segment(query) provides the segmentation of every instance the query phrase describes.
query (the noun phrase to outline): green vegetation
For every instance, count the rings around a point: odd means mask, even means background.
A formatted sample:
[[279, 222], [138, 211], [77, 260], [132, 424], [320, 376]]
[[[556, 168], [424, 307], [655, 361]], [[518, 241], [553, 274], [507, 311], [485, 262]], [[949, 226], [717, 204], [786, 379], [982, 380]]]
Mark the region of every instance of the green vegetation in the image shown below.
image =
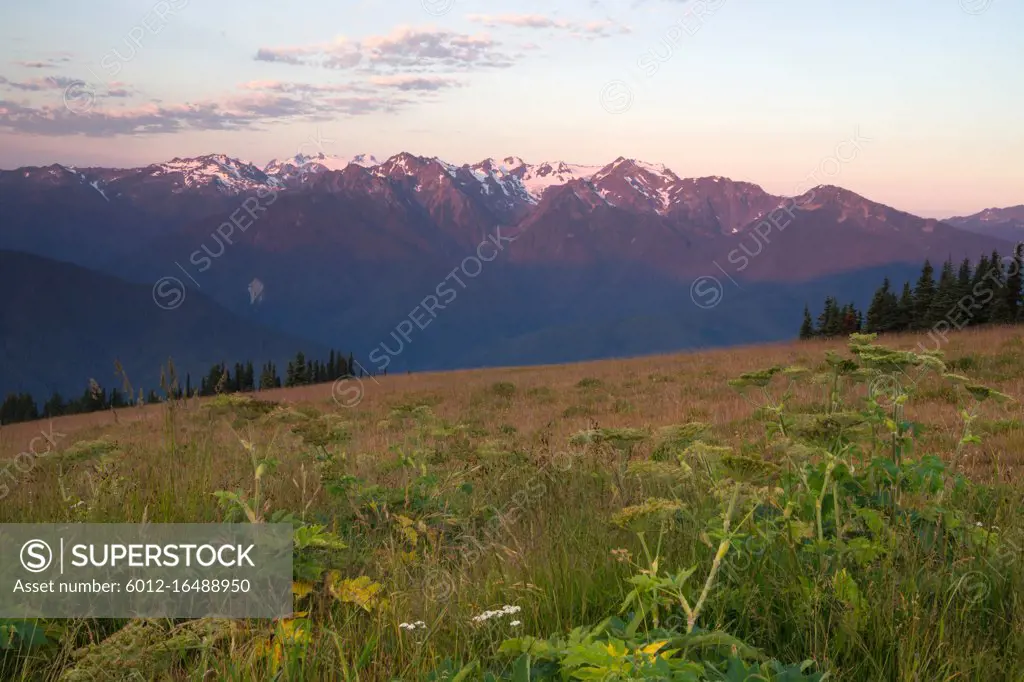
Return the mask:
[[[939, 353], [891, 350], [869, 335], [852, 335], [845, 353], [828, 351], [823, 359], [746, 371], [730, 381], [761, 433], [733, 443], [713, 424], [687, 420], [641, 427], [591, 425], [551, 444], [549, 424], [527, 434], [526, 417], [556, 393], [492, 380], [483, 385], [483, 410], [502, 410], [492, 423], [480, 426], [439, 399], [407, 398], [381, 413], [300, 409], [223, 395], [193, 414], [167, 403], [163, 442], [154, 441], [149, 457], [191, 457], [190, 480], [242, 481], [227, 488], [171, 490], [155, 483], [135, 455], [110, 440], [83, 441], [65, 452], [99, 484], [85, 492], [55, 459], [39, 464], [32, 500], [21, 495], [0, 509], [0, 521], [289, 521], [296, 527], [295, 616], [277, 621], [0, 621], [0, 677], [29, 680], [156, 679], [193, 680], [543, 680], [818, 681], [1017, 680], [1024, 654], [1022, 489], [970, 479], [963, 466], [988, 434], [1016, 433], [1020, 420], [992, 417], [993, 404], [1010, 403], [1007, 396], [947, 367]], [[929, 449], [930, 427], [913, 416], [918, 386], [945, 386], [956, 404], [928, 405], [956, 423], [951, 449]], [[619, 388], [604, 376], [567, 384], [568, 400]], [[278, 449], [300, 454], [285, 471]], [[353, 449], [356, 432], [377, 448]], [[645, 385], [675, 391], [672, 383], [644, 380]], [[994, 356], [980, 356], [973, 367], [988, 367]]]

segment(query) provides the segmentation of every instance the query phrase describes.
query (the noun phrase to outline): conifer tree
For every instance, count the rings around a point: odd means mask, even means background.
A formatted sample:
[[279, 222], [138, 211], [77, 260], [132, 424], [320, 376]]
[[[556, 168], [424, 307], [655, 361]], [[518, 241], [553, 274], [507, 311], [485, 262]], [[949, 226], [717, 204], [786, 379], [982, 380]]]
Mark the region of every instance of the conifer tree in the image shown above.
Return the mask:
[[211, 366], [207, 375], [202, 381], [200, 391], [200, 396], [210, 396], [216, 394], [226, 371], [226, 366], [222, 363]]
[[214, 386], [214, 392], [219, 395], [227, 392], [227, 389], [231, 381], [230, 373], [225, 364], [222, 364], [220, 368], [221, 372], [220, 378], [217, 381]]
[[279, 378], [276, 375], [276, 371], [273, 364], [269, 362], [264, 364], [261, 373], [259, 386], [260, 390], [269, 390], [280, 386]]
[[821, 335], [830, 338], [837, 336], [842, 333], [842, 315], [835, 298], [830, 296], [826, 298], [823, 311], [818, 320], [818, 328]]
[[304, 385], [308, 383], [308, 369], [306, 359], [304, 353], [300, 351], [297, 354], [294, 363], [294, 377], [295, 385]]
[[106, 408], [107, 404], [105, 391], [95, 379], [90, 379], [81, 399], [81, 412], [87, 413], [102, 410]]
[[933, 323], [931, 307], [935, 297], [936, 290], [934, 280], [934, 269], [929, 260], [926, 260], [919, 278], [913, 290], [913, 311], [911, 329], [926, 329], [931, 327]]
[[875, 293], [867, 311], [866, 328], [867, 333], [878, 333], [891, 330], [894, 311], [890, 309], [890, 304], [893, 300], [890, 288], [891, 284], [889, 278], [885, 277], [881, 286]]
[[969, 296], [971, 292], [972, 274], [972, 267], [969, 258], [965, 258], [960, 265], [957, 277], [957, 302], [961, 301], [964, 297]]
[[992, 265], [987, 255], [983, 255], [980, 259], [973, 276], [971, 285], [970, 298], [971, 315], [970, 324], [974, 325], [985, 324], [990, 321], [992, 303], [995, 297], [998, 281], [992, 270]]
[[997, 251], [993, 250], [989, 262], [988, 278], [983, 287], [981, 298], [985, 301], [984, 306], [986, 323], [998, 322], [1000, 317], [1004, 316], [1003, 303], [1005, 299], [1006, 269], [1002, 260]]
[[892, 331], [906, 331], [911, 328], [913, 320], [914, 300], [912, 288], [909, 282], [905, 282], [902, 292], [898, 300], [892, 326]]
[[819, 335], [824, 336], [828, 335], [827, 334], [830, 310], [832, 305], [832, 298], [826, 296], [822, 310], [818, 317], [816, 325]]
[[809, 307], [805, 304], [803, 315], [803, 321], [799, 333], [799, 337], [801, 340], [805, 340], [815, 337], [815, 332], [814, 325], [810, 314]]
[[1022, 289], [1021, 256], [1019, 248], [1013, 258], [1003, 267], [1001, 259], [999, 263], [1003, 273], [1001, 278], [1002, 286], [995, 294], [995, 299], [992, 306], [992, 322], [1000, 324], [1012, 324], [1018, 322], [1020, 317]]
[[843, 306], [840, 312], [840, 335], [847, 336], [855, 331], [856, 319], [855, 309], [852, 303]]
[[63, 398], [60, 393], [55, 391], [44, 405], [43, 412], [43, 416], [51, 418], [59, 416], [64, 414], [67, 406]]
[[12, 394], [8, 395], [0, 406], [0, 424], [9, 424], [38, 419], [39, 415], [38, 409], [34, 400], [30, 394], [26, 393]]
[[929, 317], [933, 326], [942, 320], [946, 320], [955, 314], [955, 309], [958, 298], [958, 279], [951, 259], [944, 262], [939, 278], [935, 294], [930, 308]]

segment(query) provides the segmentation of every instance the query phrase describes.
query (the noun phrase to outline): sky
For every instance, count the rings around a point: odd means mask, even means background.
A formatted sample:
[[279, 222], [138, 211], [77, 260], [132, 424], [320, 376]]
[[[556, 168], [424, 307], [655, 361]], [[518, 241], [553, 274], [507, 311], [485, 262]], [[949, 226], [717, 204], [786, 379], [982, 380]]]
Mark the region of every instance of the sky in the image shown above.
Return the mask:
[[460, 164], [515, 155], [529, 162], [556, 161], [600, 165], [622, 156], [665, 165], [682, 177], [723, 176], [757, 183], [772, 193], [790, 195], [817, 184], [836, 184], [896, 208], [932, 218], [1024, 203], [1024, 40], [1024, 2], [1017, 0], [567, 0], [556, 4], [529, 0], [156, 0], [37, 0], [7, 3], [0, 10], [0, 168], [51, 164], [127, 167], [220, 152], [258, 164], [300, 153], [346, 156], [369, 152], [381, 159], [403, 151]]

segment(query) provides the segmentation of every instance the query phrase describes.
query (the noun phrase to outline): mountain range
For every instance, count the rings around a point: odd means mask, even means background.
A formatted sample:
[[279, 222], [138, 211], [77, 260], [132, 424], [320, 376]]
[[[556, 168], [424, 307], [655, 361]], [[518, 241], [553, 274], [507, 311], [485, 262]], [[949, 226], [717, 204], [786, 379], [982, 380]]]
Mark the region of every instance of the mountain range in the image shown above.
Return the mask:
[[945, 222], [956, 227], [966, 230], [1017, 242], [1024, 238], [1024, 204], [1013, 207], [1003, 208], [990, 208], [969, 216], [948, 218]]
[[[530, 164], [515, 156], [460, 165], [403, 152], [389, 158], [299, 156], [259, 166], [220, 154], [125, 169], [55, 165], [0, 171], [0, 274], [9, 288], [0, 312], [4, 349], [0, 390], [76, 390], [91, 376], [111, 372], [113, 355], [147, 381], [153, 381], [153, 359], [171, 354], [193, 372], [204, 372], [213, 362], [251, 359], [256, 363], [329, 347], [351, 350], [368, 371], [416, 370], [565, 361], [789, 338], [798, 326], [803, 304], [829, 294], [863, 305], [884, 274], [900, 282], [915, 276], [922, 259], [973, 258], [996, 249], [1007, 255], [1024, 229], [1024, 206], [945, 220], [925, 219], [882, 205], [840, 187], [820, 185], [795, 198], [773, 195], [754, 184], [721, 177], [681, 178], [665, 166], [621, 157], [601, 167], [555, 162]], [[55, 326], [31, 324], [32, 311], [74, 310], [74, 316]], [[51, 338], [45, 352], [27, 353], [41, 333]], [[88, 329], [89, 344], [76, 344], [74, 328]], [[67, 363], [61, 367], [44, 359], [58, 352]]]

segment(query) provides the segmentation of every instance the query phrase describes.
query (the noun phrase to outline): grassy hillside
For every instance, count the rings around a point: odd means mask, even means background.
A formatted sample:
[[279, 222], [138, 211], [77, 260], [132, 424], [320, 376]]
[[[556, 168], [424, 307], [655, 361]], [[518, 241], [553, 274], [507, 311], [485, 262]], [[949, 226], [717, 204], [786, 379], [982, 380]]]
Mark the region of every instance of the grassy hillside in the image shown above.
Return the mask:
[[[945, 363], [920, 351], [936, 346], [928, 337], [887, 337], [883, 345], [917, 352], [889, 353], [866, 342], [809, 342], [571, 365], [395, 376], [322, 386], [127, 409], [3, 427], [0, 522], [197, 522], [267, 520], [277, 511], [291, 512], [297, 525], [320, 524], [333, 549], [296, 549], [297, 618], [283, 621], [90, 621], [49, 623], [46, 642], [25, 635], [29, 624], [0, 622], [10, 633], [0, 654], [0, 678], [27, 679], [352, 680], [482, 679], [865, 680], [1017, 680], [1024, 655], [1022, 491], [1019, 479], [1024, 426], [1024, 342], [1018, 329], [991, 329], [954, 334], [942, 347]], [[42, 431], [34, 457], [12, 460]], [[216, 491], [236, 491], [236, 502], [222, 502]], [[181, 642], [169, 655], [165, 641]]]

